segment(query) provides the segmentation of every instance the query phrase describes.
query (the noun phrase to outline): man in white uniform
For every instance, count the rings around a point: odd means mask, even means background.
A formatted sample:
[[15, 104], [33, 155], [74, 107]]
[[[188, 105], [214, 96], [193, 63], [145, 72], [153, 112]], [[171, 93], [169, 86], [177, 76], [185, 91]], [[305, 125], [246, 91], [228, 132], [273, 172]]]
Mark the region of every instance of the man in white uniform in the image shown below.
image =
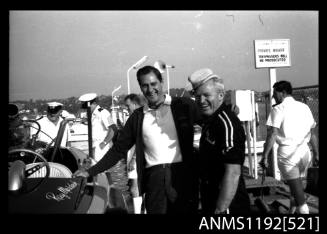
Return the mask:
[[[55, 139], [57, 136], [60, 125], [60, 124], [63, 120], [64, 119], [60, 116], [61, 114], [63, 104], [62, 104], [58, 102], [51, 102], [47, 103], [48, 107], [47, 108], [47, 116], [42, 118], [37, 121], [40, 125], [41, 128], [36, 140], [44, 142], [48, 144], [54, 145]], [[67, 143], [68, 135], [68, 127], [66, 126], [61, 143], [61, 147], [66, 147]], [[31, 138], [37, 132], [37, 128], [38, 128], [36, 124], [32, 124], [34, 125], [31, 128]]]
[[266, 167], [267, 165], [269, 153], [275, 142], [278, 144], [278, 149], [277, 153], [278, 165], [281, 174], [288, 184], [295, 203], [296, 209], [290, 209], [302, 214], [309, 214], [309, 209], [306, 203], [301, 177], [305, 177], [308, 168], [312, 162], [312, 156], [308, 145], [309, 141], [312, 146], [313, 156], [313, 163], [315, 164], [319, 161], [317, 139], [313, 131], [315, 127], [316, 123], [308, 106], [301, 102], [297, 101], [291, 96], [292, 92], [292, 85], [287, 81], [279, 81], [274, 84], [273, 89], [274, 87], [273, 97], [276, 101], [276, 105], [272, 109], [266, 124], [268, 127], [267, 137], [262, 158], [261, 165]]
[[[82, 102], [82, 109], [87, 109], [88, 101], [90, 104], [90, 108], [92, 115], [91, 124], [92, 122], [92, 141], [94, 161], [92, 161], [92, 165], [97, 162], [101, 160], [103, 156], [107, 153], [113, 144], [112, 141], [114, 136], [117, 131], [117, 128], [110, 115], [109, 111], [99, 106], [97, 102], [97, 93], [89, 93], [81, 96], [78, 100]], [[112, 168], [106, 171], [105, 173], [108, 179], [109, 187], [108, 193], [109, 203], [109, 208], [114, 208], [125, 207], [128, 194], [126, 193], [127, 181], [127, 174], [126, 176], [126, 180], [122, 179], [118, 176], [122, 173], [126, 172], [126, 163], [120, 161]]]
[[110, 148], [112, 144], [112, 139], [116, 131], [116, 127], [112, 119], [111, 119], [109, 111], [99, 106], [97, 102], [97, 93], [89, 93], [81, 96], [79, 99], [82, 103], [82, 109], [86, 109], [87, 102], [90, 102], [90, 106], [92, 115], [92, 130], [93, 152], [95, 161], [98, 162], [105, 154]]

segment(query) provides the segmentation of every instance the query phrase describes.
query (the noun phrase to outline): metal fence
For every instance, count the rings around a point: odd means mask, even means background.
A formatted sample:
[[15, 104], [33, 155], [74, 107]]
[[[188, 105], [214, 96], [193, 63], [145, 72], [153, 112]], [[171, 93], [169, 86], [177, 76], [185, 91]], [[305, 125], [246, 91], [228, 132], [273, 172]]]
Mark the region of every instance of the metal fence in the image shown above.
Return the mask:
[[[293, 97], [297, 100], [307, 104], [309, 107], [317, 124], [315, 131], [319, 140], [319, 85], [314, 86], [309, 86], [303, 87], [293, 88]], [[266, 91], [267, 92], [256, 92], [256, 101], [258, 104], [259, 120], [259, 124], [257, 127], [257, 141], [264, 141], [266, 137], [266, 121], [268, 117], [269, 113], [269, 97], [270, 93]]]

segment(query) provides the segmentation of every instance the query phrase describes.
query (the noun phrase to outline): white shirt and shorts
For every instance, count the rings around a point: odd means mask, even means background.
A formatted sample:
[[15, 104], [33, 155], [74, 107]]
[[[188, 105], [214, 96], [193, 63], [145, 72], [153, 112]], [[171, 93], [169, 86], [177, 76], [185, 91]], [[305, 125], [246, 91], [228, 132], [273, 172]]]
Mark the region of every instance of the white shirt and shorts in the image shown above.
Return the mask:
[[286, 97], [283, 102], [273, 107], [267, 121], [266, 125], [274, 127], [278, 129], [278, 132], [276, 141], [278, 145], [277, 155], [278, 159], [278, 166], [283, 179], [288, 180], [305, 177], [307, 169], [310, 165], [312, 157], [308, 143], [311, 137], [311, 129], [315, 127], [316, 123], [311, 112], [311, 111], [307, 105], [301, 102], [297, 101], [292, 97]]

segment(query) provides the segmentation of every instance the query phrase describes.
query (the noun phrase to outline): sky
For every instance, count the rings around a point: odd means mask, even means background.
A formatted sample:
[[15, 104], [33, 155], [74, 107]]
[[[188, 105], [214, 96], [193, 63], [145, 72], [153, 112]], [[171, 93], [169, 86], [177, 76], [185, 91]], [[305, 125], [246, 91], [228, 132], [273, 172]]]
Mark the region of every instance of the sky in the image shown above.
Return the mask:
[[[99, 95], [111, 95], [114, 88], [121, 87], [114, 95], [127, 94], [127, 70], [145, 55], [149, 57], [141, 66], [152, 65], [159, 60], [176, 67], [168, 69], [170, 88], [189, 88], [187, 77], [196, 70], [203, 68], [210, 68], [223, 79], [227, 90], [248, 89], [260, 92], [270, 90], [269, 68], [255, 68], [254, 40], [283, 39], [290, 39], [291, 67], [276, 68], [276, 80], [289, 80], [294, 87], [318, 85], [318, 11], [202, 11], [197, 11], [9, 11], [9, 101], [78, 97], [85, 93], [95, 92]], [[141, 93], [136, 78], [136, 68], [129, 71], [130, 92]], [[163, 73], [166, 90], [167, 88], [167, 73]]]

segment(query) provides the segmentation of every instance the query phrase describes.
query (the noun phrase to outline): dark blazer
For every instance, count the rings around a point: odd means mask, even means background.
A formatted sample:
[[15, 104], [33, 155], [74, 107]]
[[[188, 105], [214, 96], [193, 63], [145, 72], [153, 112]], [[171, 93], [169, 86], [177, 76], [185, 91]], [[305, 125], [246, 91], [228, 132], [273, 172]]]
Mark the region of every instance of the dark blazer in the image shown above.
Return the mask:
[[[136, 147], [136, 164], [138, 176], [138, 183], [140, 194], [144, 193], [144, 170], [146, 165], [144, 151], [144, 146], [142, 134], [142, 127], [144, 115], [143, 110], [143, 106], [134, 111], [127, 121], [124, 127], [117, 138], [116, 142], [101, 160], [95, 165], [87, 170], [91, 177], [112, 167], [120, 160], [127, 157], [127, 152], [135, 143]], [[189, 169], [186, 177], [191, 176], [196, 176], [196, 157], [194, 153], [193, 144], [194, 130], [193, 126], [200, 121], [200, 114], [194, 101], [190, 98], [178, 97], [172, 97], [171, 108], [173, 117], [175, 124], [184, 165], [187, 165]], [[193, 179], [189, 177], [186, 182], [190, 181], [194, 181], [194, 186], [196, 186], [196, 178]]]

